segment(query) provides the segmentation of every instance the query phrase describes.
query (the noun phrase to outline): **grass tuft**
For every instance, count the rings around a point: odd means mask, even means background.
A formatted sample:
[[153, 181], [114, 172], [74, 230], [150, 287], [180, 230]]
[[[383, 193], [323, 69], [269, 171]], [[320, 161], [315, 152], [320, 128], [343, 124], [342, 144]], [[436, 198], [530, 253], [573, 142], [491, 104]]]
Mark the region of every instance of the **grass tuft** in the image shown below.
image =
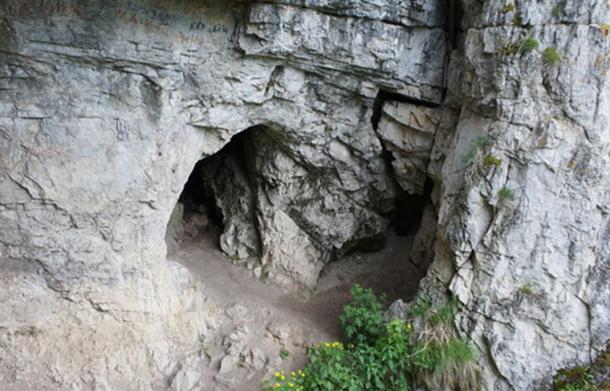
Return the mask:
[[507, 187], [503, 187], [498, 193], [498, 197], [500, 201], [505, 202], [510, 200], [513, 199], [514, 195], [513, 190]]
[[544, 49], [543, 55], [544, 63], [550, 65], [554, 65], [558, 64], [561, 60], [561, 56], [558, 51], [558, 50], [552, 47], [551, 47]]
[[481, 135], [474, 138], [470, 143], [465, 153], [462, 155], [461, 160], [464, 165], [469, 166], [473, 164], [476, 158], [479, 149], [483, 147], [487, 142], [487, 138], [488, 137]]
[[484, 159], [484, 165], [490, 167], [488, 166], [493, 166], [498, 167], [501, 165], [502, 161], [502, 160], [497, 157], [493, 155], [486, 155]]
[[518, 27], [524, 26], [523, 25], [523, 20], [521, 16], [517, 14], [515, 14], [513, 18], [513, 24]]
[[525, 295], [533, 295], [536, 293], [536, 289], [530, 284], [525, 284], [519, 288], [519, 292]]
[[[423, 318], [423, 326], [413, 334], [416, 342], [416, 352], [414, 356], [414, 370], [417, 383], [424, 385], [431, 390], [478, 390], [480, 382], [480, 373], [476, 363], [476, 357], [469, 343], [459, 338], [451, 324], [454, 314], [452, 314], [449, 322], [436, 322], [435, 315], [446, 312], [438, 309]], [[455, 306], [457, 302], [452, 302], [451, 307]], [[440, 306], [447, 308], [446, 304]]]
[[532, 37], [528, 37], [522, 41], [520, 48], [521, 53], [529, 53], [534, 51], [535, 50], [539, 47], [539, 43], [536, 39]]

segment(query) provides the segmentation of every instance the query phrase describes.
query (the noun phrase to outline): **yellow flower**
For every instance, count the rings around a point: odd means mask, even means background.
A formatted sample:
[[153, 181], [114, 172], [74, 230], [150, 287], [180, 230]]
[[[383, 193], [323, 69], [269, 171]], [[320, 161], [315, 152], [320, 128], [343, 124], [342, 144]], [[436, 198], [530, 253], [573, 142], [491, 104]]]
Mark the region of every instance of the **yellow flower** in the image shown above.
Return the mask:
[[277, 383], [273, 386], [276, 388], [280, 388], [282, 386], [278, 383]]
[[294, 386], [294, 383], [290, 383], [292, 382], [288, 383], [288, 387], [291, 388], [295, 387]]
[[278, 378], [281, 377], [281, 373], [280, 372], [276, 372], [274, 375], [274, 377]]

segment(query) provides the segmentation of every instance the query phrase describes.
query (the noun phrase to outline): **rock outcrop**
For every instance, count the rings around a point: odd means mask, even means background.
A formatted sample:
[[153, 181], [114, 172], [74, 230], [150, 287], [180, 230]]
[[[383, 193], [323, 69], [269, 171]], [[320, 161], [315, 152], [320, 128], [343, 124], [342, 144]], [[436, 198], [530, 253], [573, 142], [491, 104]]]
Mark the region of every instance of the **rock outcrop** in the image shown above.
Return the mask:
[[[179, 1], [0, 0], [0, 375], [7, 389], [42, 388], [163, 389], [170, 378], [179, 379], [192, 373], [178, 361], [208, 331], [213, 314], [195, 289], [185, 268], [166, 259], [166, 229], [181, 192], [196, 163], [217, 153], [235, 136], [247, 129], [246, 168], [223, 161], [211, 185], [226, 219], [221, 248], [236, 258], [257, 256], [274, 281], [312, 286], [328, 261], [384, 234], [400, 194], [423, 195], [432, 183], [431, 200], [425, 206], [413, 256], [423, 266], [433, 261], [421, 287], [435, 297], [454, 294], [463, 306], [455, 326], [480, 349], [486, 390], [532, 390], [547, 387], [550, 375], [560, 367], [591, 360], [610, 338], [610, 217], [610, 141], [608, 83], [608, 3], [597, 0], [550, 5], [528, 0], [505, 4], [484, 0], [456, 2], [375, 0]], [[539, 44], [531, 51], [522, 44], [527, 37]]]
[[489, 1], [464, 1], [464, 37], [461, 112], [441, 169], [435, 174], [442, 178], [435, 259], [422, 286], [432, 292], [449, 291], [464, 305], [457, 324], [462, 333], [474, 341], [482, 353], [486, 390], [548, 390], [553, 372], [577, 362], [587, 362], [601, 351], [610, 337], [610, 314], [608, 216], [610, 128], [607, 123], [610, 104], [608, 93], [608, 29], [602, 25], [609, 14], [608, 4], [603, 2], [564, 2], [556, 4], [528, 1], [505, 4]]

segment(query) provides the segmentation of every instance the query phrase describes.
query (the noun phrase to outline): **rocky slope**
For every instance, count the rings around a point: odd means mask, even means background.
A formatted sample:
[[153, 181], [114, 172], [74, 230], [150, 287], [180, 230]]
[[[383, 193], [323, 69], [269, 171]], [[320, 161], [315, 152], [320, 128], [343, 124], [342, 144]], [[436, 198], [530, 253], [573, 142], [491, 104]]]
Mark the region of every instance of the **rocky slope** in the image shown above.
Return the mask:
[[527, 0], [503, 3], [483, 0], [457, 2], [376, 0], [178, 1], [115, 0], [106, 2], [66, 0], [25, 1], [0, 0], [0, 302], [0, 382], [15, 388], [165, 389], [184, 353], [195, 348], [213, 318], [185, 268], [166, 259], [165, 228], [195, 163], [218, 152], [236, 135], [246, 130], [246, 170], [222, 160], [219, 172], [242, 170], [242, 174], [217, 174], [212, 185], [225, 220], [222, 250], [236, 258], [255, 257], [269, 279], [287, 286], [313, 287], [327, 262], [383, 236], [393, 215], [405, 205], [403, 216], [423, 216], [411, 257], [423, 267], [432, 262], [421, 288], [437, 298], [456, 294], [462, 306], [455, 326], [479, 348], [486, 390], [532, 390], [548, 387], [550, 376], [561, 367], [591, 360], [610, 338], [610, 218], [610, 142], [608, 82], [608, 3], [600, 0], [542, 3]]

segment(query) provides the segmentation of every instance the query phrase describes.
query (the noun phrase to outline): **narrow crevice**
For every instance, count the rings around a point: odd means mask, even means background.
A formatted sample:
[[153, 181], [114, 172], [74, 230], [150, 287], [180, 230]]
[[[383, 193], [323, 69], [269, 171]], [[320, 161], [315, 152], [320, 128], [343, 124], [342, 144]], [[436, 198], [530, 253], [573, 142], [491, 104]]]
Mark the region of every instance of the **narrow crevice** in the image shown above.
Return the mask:
[[395, 209], [391, 216], [391, 226], [399, 236], [405, 236], [411, 233], [416, 233], [421, 229], [423, 213], [427, 205], [431, 199], [431, 194], [434, 187], [434, 183], [430, 177], [426, 177], [423, 194], [412, 194], [404, 191], [397, 197]]
[[448, 0], [448, 13], [447, 28], [448, 36], [449, 52], [454, 49], [458, 48], [458, 39], [459, 35], [463, 32], [461, 26], [464, 13], [460, 0]]
[[[438, 108], [443, 103], [427, 101], [411, 97], [396, 92], [380, 89], [373, 103], [373, 113], [371, 117], [371, 122], [374, 130], [377, 130], [380, 121], [382, 116], [384, 104], [389, 101], [393, 101], [412, 104], [417, 106], [421, 106], [429, 108]], [[443, 87], [443, 98], [445, 94]]]

